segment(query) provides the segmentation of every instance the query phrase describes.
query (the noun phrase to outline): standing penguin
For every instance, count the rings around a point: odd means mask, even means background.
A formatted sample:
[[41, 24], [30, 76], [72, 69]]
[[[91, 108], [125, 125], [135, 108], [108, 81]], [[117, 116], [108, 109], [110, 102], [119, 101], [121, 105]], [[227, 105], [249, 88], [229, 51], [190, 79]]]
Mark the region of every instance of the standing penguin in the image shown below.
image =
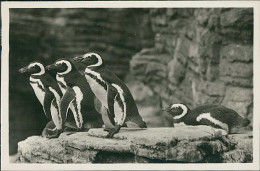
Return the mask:
[[140, 115], [135, 102], [128, 88], [122, 80], [121, 80], [113, 73], [106, 68], [102, 59], [98, 54], [94, 53], [88, 53], [84, 55], [72, 59], [77, 62], [79, 70], [83, 75], [83, 72], [93, 92], [96, 96], [101, 102], [103, 106], [107, 109], [108, 113], [102, 113], [102, 117], [106, 127], [105, 129], [110, 133], [106, 136], [109, 138], [112, 137], [115, 133], [119, 132], [120, 129], [125, 122], [129, 121], [136, 124], [139, 128], [147, 128], [146, 123], [142, 119]]
[[235, 133], [235, 131], [239, 128], [247, 126], [250, 122], [248, 119], [242, 117], [235, 111], [226, 107], [219, 105], [203, 105], [194, 109], [190, 110], [187, 106], [188, 105], [180, 104], [172, 104], [174, 105], [164, 108], [163, 110], [167, 111], [168, 113], [172, 115], [175, 122], [176, 123], [184, 122], [184, 124], [189, 125], [206, 125], [214, 127], [223, 129], [227, 131], [227, 133]]
[[44, 67], [41, 63], [37, 62], [32, 62], [27, 66], [19, 70], [20, 73], [26, 73], [30, 75], [30, 83], [34, 91], [36, 96], [43, 107], [44, 112], [47, 118], [52, 119], [51, 123], [53, 121], [55, 126], [54, 129], [48, 129], [54, 126], [49, 127], [48, 125], [54, 125], [49, 123], [46, 126], [45, 130], [43, 131], [42, 135], [48, 137], [46, 138], [51, 138], [56, 137], [60, 133], [62, 129], [62, 125], [61, 118], [59, 114], [59, 104], [61, 99], [62, 93], [59, 88], [58, 85], [55, 80], [49, 73], [45, 72], [45, 68]]
[[60, 113], [62, 120], [62, 124], [63, 128], [67, 115], [68, 109], [69, 107], [72, 111], [78, 130], [83, 130], [83, 123], [85, 128], [89, 129], [92, 128], [98, 128], [102, 127], [103, 123], [100, 113], [96, 110], [94, 102], [94, 95], [85, 79], [76, 69], [74, 65], [70, 59], [58, 59], [54, 64], [46, 66], [46, 70], [50, 70], [56, 73], [56, 79], [61, 90], [63, 94], [60, 104]]

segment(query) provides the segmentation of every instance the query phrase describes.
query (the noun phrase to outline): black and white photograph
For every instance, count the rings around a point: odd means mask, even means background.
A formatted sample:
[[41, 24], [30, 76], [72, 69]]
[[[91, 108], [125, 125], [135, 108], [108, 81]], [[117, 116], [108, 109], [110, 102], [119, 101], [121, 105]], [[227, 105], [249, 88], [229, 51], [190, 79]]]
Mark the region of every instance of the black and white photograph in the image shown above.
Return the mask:
[[218, 169], [259, 169], [259, 92], [259, 52], [259, 23], [260, 3], [256, 2], [230, 1], [212, 3], [208, 2], [175, 2], [145, 1], [75, 2], [65, 2], [2, 2], [2, 10], [1, 107], [1, 161], [3, 170], [42, 169], [114, 169], [140, 169], [215, 169], [217, 164]]

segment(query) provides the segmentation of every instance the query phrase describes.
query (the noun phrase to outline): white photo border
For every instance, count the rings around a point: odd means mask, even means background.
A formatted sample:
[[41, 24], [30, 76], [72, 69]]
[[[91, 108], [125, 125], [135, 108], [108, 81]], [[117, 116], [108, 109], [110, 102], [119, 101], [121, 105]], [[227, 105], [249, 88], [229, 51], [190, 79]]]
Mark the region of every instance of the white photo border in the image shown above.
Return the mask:
[[[260, 34], [259, 36], [260, 28], [260, 1], [54, 1], [25, 1], [21, 2], [1, 2], [2, 24], [2, 48], [1, 71], [1, 141], [1, 169], [4, 170], [149, 170], [206, 170], [260, 170], [259, 146], [260, 114], [260, 78], [259, 80], [260, 74]], [[203, 8], [225, 8], [229, 7], [234, 8], [254, 8], [254, 41], [253, 45], [254, 49], [253, 53], [254, 55], [253, 65], [254, 69], [253, 80], [254, 80], [253, 93], [254, 100], [253, 115], [253, 163], [219, 163], [215, 164], [211, 163], [201, 164], [182, 164], [176, 163], [170, 164], [166, 163], [152, 164], [32, 164], [10, 163], [9, 156], [9, 86], [9, 9], [12, 8]]]

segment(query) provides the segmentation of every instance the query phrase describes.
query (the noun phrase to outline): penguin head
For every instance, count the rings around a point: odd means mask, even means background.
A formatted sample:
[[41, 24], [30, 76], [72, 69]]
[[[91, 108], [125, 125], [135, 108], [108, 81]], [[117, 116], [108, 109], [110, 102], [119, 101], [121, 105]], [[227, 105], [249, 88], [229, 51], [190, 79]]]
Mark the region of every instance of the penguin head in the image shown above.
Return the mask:
[[100, 67], [104, 65], [101, 56], [96, 53], [87, 53], [81, 56], [78, 56], [73, 58], [74, 61], [84, 63], [88, 68], [93, 67]]
[[187, 114], [189, 109], [186, 105], [180, 103], [178, 104], [172, 104], [174, 105], [161, 109], [164, 111], [166, 111], [173, 116], [174, 119], [180, 119]]
[[27, 73], [31, 75], [41, 75], [45, 74], [45, 69], [43, 65], [41, 63], [37, 62], [33, 62], [31, 63], [27, 66], [20, 69], [19, 70], [20, 73]]
[[55, 72], [60, 75], [64, 75], [69, 73], [70, 72], [75, 68], [73, 64], [69, 59], [63, 58], [58, 60], [52, 64], [45, 67], [46, 70]]

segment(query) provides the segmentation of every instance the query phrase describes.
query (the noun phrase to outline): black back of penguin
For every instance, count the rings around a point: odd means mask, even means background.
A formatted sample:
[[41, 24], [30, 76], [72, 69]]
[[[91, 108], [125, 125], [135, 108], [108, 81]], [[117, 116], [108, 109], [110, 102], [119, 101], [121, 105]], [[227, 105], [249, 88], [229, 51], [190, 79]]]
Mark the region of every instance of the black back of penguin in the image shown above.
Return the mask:
[[231, 133], [234, 133], [235, 129], [247, 126], [250, 122], [246, 122], [249, 121], [249, 120], [240, 116], [237, 112], [231, 109], [227, 108], [223, 106], [218, 107], [212, 108], [209, 111], [209, 112], [213, 118], [215, 118], [223, 123], [227, 124], [229, 129], [230, 134]]

